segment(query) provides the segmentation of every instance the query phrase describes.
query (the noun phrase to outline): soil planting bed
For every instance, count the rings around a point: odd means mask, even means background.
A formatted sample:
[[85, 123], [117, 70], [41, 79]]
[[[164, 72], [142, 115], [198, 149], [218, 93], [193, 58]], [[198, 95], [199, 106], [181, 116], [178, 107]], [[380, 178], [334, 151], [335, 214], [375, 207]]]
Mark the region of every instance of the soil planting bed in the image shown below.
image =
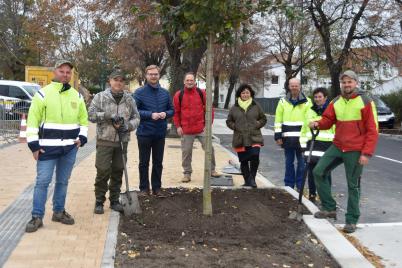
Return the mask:
[[245, 189], [233, 190], [213, 189], [212, 194], [213, 216], [209, 217], [202, 214], [202, 189], [178, 189], [164, 189], [165, 198], [149, 197], [139, 197], [143, 213], [129, 218], [122, 216], [120, 220], [118, 239], [116, 247], [116, 254], [115, 267], [243, 267], [339, 267], [313, 235], [309, 231], [304, 223], [289, 219], [289, 211], [297, 209], [297, 201], [282, 189]]

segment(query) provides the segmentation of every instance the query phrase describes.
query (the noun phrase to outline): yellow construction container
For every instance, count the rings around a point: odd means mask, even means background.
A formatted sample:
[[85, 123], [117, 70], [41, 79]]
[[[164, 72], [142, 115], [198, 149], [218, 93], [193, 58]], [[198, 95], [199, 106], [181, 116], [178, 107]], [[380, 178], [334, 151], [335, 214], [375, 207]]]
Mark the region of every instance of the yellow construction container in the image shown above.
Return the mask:
[[[42, 87], [49, 85], [55, 75], [53, 73], [54, 67], [31, 66], [30, 66], [26, 66], [25, 69], [25, 81], [38, 84]], [[73, 73], [72, 78], [70, 82], [71, 86], [77, 90], [79, 89], [79, 73], [75, 70], [77, 69], [73, 69]]]

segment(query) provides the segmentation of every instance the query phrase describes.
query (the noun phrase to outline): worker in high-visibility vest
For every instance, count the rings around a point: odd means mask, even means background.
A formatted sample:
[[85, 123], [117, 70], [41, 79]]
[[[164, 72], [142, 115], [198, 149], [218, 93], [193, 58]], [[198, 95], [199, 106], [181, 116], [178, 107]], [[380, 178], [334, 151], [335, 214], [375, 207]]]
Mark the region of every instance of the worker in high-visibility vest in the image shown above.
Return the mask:
[[373, 155], [375, 150], [378, 138], [378, 125], [376, 108], [372, 99], [363, 92], [359, 92], [358, 87], [358, 77], [355, 72], [348, 70], [343, 73], [340, 77], [341, 87], [341, 95], [335, 98], [329, 105], [323, 114], [321, 120], [308, 123], [311, 128], [322, 130], [330, 129], [335, 123], [336, 127], [335, 135], [333, 143], [321, 158], [313, 172], [317, 189], [322, 205], [322, 210], [313, 214], [317, 218], [336, 218], [336, 202], [332, 196], [331, 191], [331, 186], [326, 178], [330, 172], [342, 163], [344, 163], [348, 189], [348, 194], [347, 211], [345, 215], [345, 225], [343, 229], [345, 233], [353, 233], [356, 229], [356, 225], [360, 215], [359, 205], [360, 193], [360, 182], [363, 166], [368, 164], [369, 160]]
[[[305, 163], [299, 140], [302, 126], [304, 125], [306, 111], [311, 107], [311, 100], [301, 92], [301, 85], [299, 80], [295, 78], [289, 80], [289, 91], [285, 97], [281, 98], [276, 108], [275, 121], [275, 131], [274, 138], [277, 144], [284, 148], [285, 156], [285, 171], [284, 182], [286, 186], [300, 190], [301, 186]], [[297, 160], [297, 169], [294, 168], [294, 163], [295, 157]]]
[[[327, 89], [320, 87], [313, 90], [313, 100], [314, 104], [311, 108], [307, 110], [305, 117], [305, 122], [302, 128], [301, 133], [300, 142], [302, 149], [305, 149], [304, 153], [305, 157], [308, 157], [309, 151], [311, 144], [312, 134], [308, 126], [311, 121], [315, 121], [320, 120], [323, 113], [329, 104], [328, 95]], [[321, 157], [325, 152], [331, 145], [334, 137], [335, 131], [335, 126], [334, 126], [327, 130], [323, 130], [319, 131], [314, 144], [310, 161], [308, 168], [308, 176], [309, 198], [310, 201], [315, 202], [316, 200], [316, 186], [314, 181], [314, 177], [312, 171], [318, 162]], [[327, 179], [331, 182], [331, 176], [329, 173]]]
[[54, 78], [52, 82], [37, 92], [33, 98], [29, 111], [27, 126], [27, 139], [28, 145], [32, 152], [34, 158], [37, 162], [37, 174], [33, 197], [33, 201], [32, 218], [26, 226], [26, 232], [34, 232], [43, 226], [43, 219], [45, 212], [45, 206], [47, 198], [48, 187], [52, 179], [55, 168], [56, 174], [55, 187], [53, 197], [53, 212], [52, 221], [58, 222], [69, 225], [75, 224], [74, 218], [66, 212], [65, 205], [68, 183], [76, 158], [78, 148], [83, 146], [87, 142], [88, 118], [85, 102], [83, 96], [69, 84], [72, 75], [73, 65], [70, 61], [64, 60], [56, 62], [54, 73]]

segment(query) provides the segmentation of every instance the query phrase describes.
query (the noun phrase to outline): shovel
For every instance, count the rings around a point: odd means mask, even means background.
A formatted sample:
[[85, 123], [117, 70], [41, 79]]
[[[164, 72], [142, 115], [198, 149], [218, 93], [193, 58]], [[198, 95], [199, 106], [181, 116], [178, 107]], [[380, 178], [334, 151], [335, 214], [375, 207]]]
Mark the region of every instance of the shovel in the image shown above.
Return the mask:
[[304, 170], [304, 174], [303, 175], [301, 188], [299, 190], [299, 194], [297, 211], [292, 211], [289, 216], [290, 219], [297, 219], [297, 221], [301, 221], [302, 219], [304, 205], [303, 207], [302, 200], [305, 183], [307, 176], [309, 167], [311, 160], [312, 153], [314, 146], [315, 140], [319, 133], [318, 129], [315, 131], [311, 129], [310, 129], [312, 136], [309, 152], [306, 163], [306, 166]]
[[124, 210], [124, 215], [126, 216], [130, 216], [133, 214], [139, 214], [141, 213], [141, 209], [139, 204], [138, 197], [137, 193], [134, 191], [129, 191], [128, 174], [126, 164], [126, 158], [124, 152], [124, 148], [122, 138], [122, 134], [119, 130], [118, 132], [120, 145], [122, 153], [123, 164], [124, 168], [124, 174], [126, 187], [126, 191], [124, 193], [120, 193], [120, 200]]

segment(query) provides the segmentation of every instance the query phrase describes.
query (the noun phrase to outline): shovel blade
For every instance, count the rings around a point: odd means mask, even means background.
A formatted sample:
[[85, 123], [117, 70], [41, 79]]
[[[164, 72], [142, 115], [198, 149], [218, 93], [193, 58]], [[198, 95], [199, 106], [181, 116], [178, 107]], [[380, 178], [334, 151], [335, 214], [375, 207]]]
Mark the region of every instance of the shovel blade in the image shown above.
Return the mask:
[[297, 211], [291, 211], [289, 215], [289, 219], [295, 220], [293, 219], [295, 219], [300, 222], [301, 220], [302, 222], [303, 216], [303, 205], [298, 205]]
[[297, 215], [298, 216], [296, 211], [291, 211], [289, 215], [289, 219], [293, 219], [291, 220], [297, 219]]
[[121, 193], [120, 196], [120, 201], [123, 207], [125, 216], [130, 216], [134, 214], [139, 214], [141, 213], [141, 209], [139, 203], [137, 193], [133, 191], [128, 191], [130, 192]]

